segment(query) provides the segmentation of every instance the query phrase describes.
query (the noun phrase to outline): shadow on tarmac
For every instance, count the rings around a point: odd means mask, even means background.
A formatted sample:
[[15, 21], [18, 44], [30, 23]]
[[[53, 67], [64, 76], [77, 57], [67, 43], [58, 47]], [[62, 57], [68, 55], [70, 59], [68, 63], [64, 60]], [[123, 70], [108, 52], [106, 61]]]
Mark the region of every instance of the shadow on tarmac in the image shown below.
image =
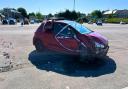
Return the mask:
[[42, 70], [51, 71], [61, 74], [69, 76], [80, 77], [82, 76], [87, 77], [96, 77], [107, 74], [114, 73], [116, 69], [116, 64], [114, 60], [108, 57], [107, 57], [103, 59], [97, 59], [92, 63], [84, 63], [80, 62], [78, 57], [74, 56], [66, 55], [54, 52], [50, 52], [50, 51], [40, 53], [36, 51], [32, 51], [29, 55], [29, 61], [39, 69]]

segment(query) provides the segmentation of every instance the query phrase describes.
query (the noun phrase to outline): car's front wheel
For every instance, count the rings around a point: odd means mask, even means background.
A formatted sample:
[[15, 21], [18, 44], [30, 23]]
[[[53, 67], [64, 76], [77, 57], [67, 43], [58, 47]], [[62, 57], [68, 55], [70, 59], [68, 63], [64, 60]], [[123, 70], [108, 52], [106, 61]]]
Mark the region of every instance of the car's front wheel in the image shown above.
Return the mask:
[[37, 51], [41, 52], [44, 51], [45, 47], [44, 49], [44, 46], [40, 40], [37, 40], [35, 43], [35, 47]]
[[95, 58], [89, 54], [88, 55], [88, 50], [86, 46], [82, 45], [81, 44], [79, 48], [80, 52], [80, 62], [88, 63], [94, 61]]
[[81, 44], [79, 47], [80, 53], [80, 60], [81, 62], [85, 62], [86, 61], [87, 53], [87, 49], [88, 48], [84, 47], [85, 46]]

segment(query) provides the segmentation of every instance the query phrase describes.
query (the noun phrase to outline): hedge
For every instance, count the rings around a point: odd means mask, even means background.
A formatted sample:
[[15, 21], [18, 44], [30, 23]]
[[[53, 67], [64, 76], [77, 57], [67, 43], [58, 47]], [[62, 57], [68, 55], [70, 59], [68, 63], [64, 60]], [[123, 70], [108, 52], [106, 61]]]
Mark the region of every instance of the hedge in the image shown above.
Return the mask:
[[124, 22], [128, 23], [128, 18], [108, 18], [104, 20], [106, 21], [104, 22], [109, 23], [120, 23], [121, 21]]

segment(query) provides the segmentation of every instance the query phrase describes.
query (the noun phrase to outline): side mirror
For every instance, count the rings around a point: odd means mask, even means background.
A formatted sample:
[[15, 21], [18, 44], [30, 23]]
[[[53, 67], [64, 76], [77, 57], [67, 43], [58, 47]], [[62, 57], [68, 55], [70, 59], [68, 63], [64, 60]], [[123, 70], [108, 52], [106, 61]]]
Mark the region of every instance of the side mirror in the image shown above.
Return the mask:
[[48, 32], [52, 30], [53, 26], [52, 22], [47, 22], [44, 27], [45, 31]]

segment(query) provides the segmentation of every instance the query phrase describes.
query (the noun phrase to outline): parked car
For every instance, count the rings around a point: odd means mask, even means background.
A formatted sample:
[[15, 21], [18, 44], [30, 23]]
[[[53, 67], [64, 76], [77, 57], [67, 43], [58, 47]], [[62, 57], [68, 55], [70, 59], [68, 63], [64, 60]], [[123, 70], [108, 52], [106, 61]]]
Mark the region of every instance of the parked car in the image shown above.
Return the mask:
[[9, 21], [9, 25], [15, 25], [16, 24], [16, 20], [14, 19], [10, 19]]
[[67, 54], [80, 56], [80, 60], [85, 62], [86, 61], [92, 59], [90, 60], [101, 57], [106, 57], [109, 48], [108, 44], [108, 40], [103, 36], [98, 33], [88, 29], [88, 28], [74, 21], [64, 20], [48, 20], [43, 22], [42, 23], [38, 29], [36, 31], [33, 40], [33, 45], [35, 46], [36, 50], [40, 52], [40, 51], [44, 51], [46, 49], [57, 51], [61, 53], [67, 53]]
[[126, 22], [121, 21], [120, 24], [126, 24]]
[[102, 22], [103, 21], [99, 20], [95, 23], [98, 25], [102, 26]]
[[35, 23], [39, 23], [41, 22], [37, 19], [35, 19]]
[[25, 18], [23, 22], [23, 25], [28, 25], [29, 24], [29, 20]]
[[30, 24], [34, 24], [36, 22], [34, 20], [30, 20]]
[[93, 24], [93, 21], [89, 21], [88, 24]]
[[3, 21], [2, 19], [2, 24], [5, 25], [6, 25], [8, 24], [8, 20], [4, 19]]

